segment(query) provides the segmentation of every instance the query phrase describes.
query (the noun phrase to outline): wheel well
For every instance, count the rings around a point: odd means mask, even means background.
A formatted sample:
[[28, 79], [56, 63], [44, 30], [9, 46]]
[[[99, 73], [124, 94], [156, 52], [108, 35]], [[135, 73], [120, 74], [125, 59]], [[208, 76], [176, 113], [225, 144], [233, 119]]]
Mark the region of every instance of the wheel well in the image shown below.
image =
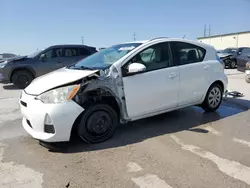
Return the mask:
[[215, 84], [217, 84], [221, 86], [223, 93], [224, 91], [224, 85], [222, 81], [218, 80], [216, 81], [212, 84], [211, 85], [211, 86]]
[[18, 71], [26, 71], [32, 74], [33, 78], [35, 77], [34, 72], [32, 71], [28, 68], [22, 67], [24, 68], [17, 68], [12, 71], [10, 76], [10, 80], [12, 83], [12, 77], [14, 74], [15, 73]]
[[[99, 103], [106, 104], [113, 108], [117, 113], [118, 114], [118, 118], [120, 118], [120, 108], [116, 99], [115, 96], [112, 95], [111, 92], [107, 91], [103, 89], [98, 89], [90, 91], [82, 93], [81, 93], [78, 95], [79, 99], [77, 102], [75, 99], [75, 102], [79, 104], [81, 106], [86, 109], [89, 106], [94, 103]], [[71, 140], [76, 137], [77, 133], [77, 126], [81, 119], [81, 117], [84, 112], [84, 110], [76, 119], [72, 127], [71, 132], [70, 140]]]

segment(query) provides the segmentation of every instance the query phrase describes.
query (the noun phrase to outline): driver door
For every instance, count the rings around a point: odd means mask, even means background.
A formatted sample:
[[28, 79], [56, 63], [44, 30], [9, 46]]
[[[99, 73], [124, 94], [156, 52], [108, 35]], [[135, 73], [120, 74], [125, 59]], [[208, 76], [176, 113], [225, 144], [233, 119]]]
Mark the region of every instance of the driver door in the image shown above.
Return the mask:
[[[156, 44], [149, 47], [140, 52], [127, 63], [123, 67], [123, 80], [126, 105], [128, 116], [132, 119], [140, 119], [140, 117], [144, 117], [152, 115], [159, 113], [168, 109], [176, 108], [178, 103], [179, 70], [178, 66], [174, 66], [170, 55], [170, 50], [169, 43], [164, 43]], [[134, 62], [144, 64], [146, 67], [146, 71], [135, 74], [130, 75], [128, 71], [128, 66], [132, 63], [136, 63]]]
[[65, 59], [63, 53], [63, 49], [61, 48], [52, 48], [54, 49], [50, 49], [41, 54], [41, 55], [39, 58], [39, 63], [37, 64], [37, 68], [36, 73], [37, 71], [37, 76], [39, 76], [47, 73], [58, 69], [64, 67], [64, 65], [63, 63]]

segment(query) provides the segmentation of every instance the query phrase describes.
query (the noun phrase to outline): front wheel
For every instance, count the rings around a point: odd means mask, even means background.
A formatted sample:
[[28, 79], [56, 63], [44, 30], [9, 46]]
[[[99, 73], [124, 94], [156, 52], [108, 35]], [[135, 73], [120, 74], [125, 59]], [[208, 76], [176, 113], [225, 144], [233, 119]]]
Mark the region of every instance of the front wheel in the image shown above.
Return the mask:
[[113, 108], [106, 104], [94, 104], [86, 109], [82, 116], [79, 124], [78, 125], [78, 134], [81, 139], [88, 143], [97, 143], [102, 142], [110, 138], [114, 133], [118, 124], [118, 116], [116, 112], [115, 112]]
[[213, 84], [209, 89], [207, 93], [204, 101], [201, 106], [206, 112], [211, 112], [216, 111], [219, 107], [222, 101], [223, 93], [222, 86], [221, 88], [220, 84]]
[[230, 65], [231, 70], [232, 69], [236, 68], [236, 62], [233, 60], [231, 60]]
[[12, 77], [11, 79], [14, 85], [21, 89], [23, 89], [27, 87], [32, 81], [34, 78], [32, 74], [28, 71], [24, 70], [20, 70], [15, 72], [14, 72]]

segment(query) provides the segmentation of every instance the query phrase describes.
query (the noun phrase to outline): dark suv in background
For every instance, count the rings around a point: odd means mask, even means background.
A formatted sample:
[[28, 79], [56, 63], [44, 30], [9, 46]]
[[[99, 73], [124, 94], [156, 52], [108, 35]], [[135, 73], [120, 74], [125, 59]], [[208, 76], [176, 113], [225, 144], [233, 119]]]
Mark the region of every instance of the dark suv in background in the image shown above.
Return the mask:
[[84, 58], [98, 51], [94, 47], [82, 45], [55, 45], [57, 46], [52, 46], [44, 50], [38, 51], [31, 55], [25, 56], [19, 56], [15, 58], [10, 59], [0, 63], [0, 81], [7, 83], [12, 83], [18, 87], [22, 89], [29, 85], [32, 80], [36, 77], [40, 76], [57, 69], [67, 66], [71, 65], [83, 58]]

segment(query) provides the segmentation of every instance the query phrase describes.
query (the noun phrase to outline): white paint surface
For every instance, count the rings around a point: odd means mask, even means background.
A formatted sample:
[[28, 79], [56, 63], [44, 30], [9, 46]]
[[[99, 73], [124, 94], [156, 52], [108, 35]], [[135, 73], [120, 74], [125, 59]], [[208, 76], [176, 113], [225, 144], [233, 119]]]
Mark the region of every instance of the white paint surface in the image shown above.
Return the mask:
[[137, 163], [133, 162], [130, 162], [127, 164], [128, 172], [138, 172], [142, 170], [142, 169]]
[[148, 175], [141, 176], [137, 178], [132, 178], [132, 181], [137, 184], [140, 188], [173, 188], [167, 184], [164, 180], [160, 179], [157, 175], [151, 174], [146, 174]]
[[0, 143], [0, 187], [3, 188], [15, 187], [16, 188], [42, 188], [43, 178], [43, 174], [35, 171], [32, 169], [28, 168], [24, 165], [17, 165], [12, 162], [3, 163], [1, 162], [3, 158], [4, 148], [6, 146]]
[[235, 138], [233, 138], [233, 141], [244, 145], [250, 147], [250, 142], [243, 140]]
[[250, 185], [250, 168], [241, 164], [241, 163], [233, 161], [223, 158], [219, 157], [214, 154], [199, 147], [192, 145], [188, 145], [181, 142], [180, 139], [173, 135], [171, 135], [171, 138], [185, 150], [189, 151], [199, 156], [209, 160], [215, 163], [219, 169], [221, 171], [231, 177], [242, 181]]
[[210, 132], [215, 135], [219, 136], [223, 135], [222, 134], [213, 128], [209, 126], [205, 127], [204, 129]]

